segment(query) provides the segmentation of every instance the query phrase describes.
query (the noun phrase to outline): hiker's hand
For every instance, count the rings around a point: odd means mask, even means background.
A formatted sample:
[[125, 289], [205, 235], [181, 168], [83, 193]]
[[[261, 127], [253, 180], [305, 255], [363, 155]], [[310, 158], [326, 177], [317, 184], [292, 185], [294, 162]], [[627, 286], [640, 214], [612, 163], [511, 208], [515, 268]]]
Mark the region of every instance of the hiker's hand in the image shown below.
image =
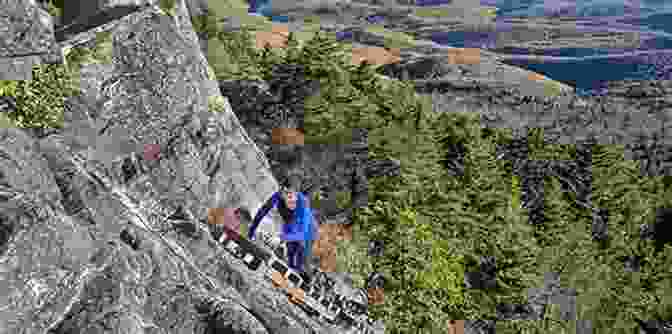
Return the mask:
[[278, 240], [277, 246], [274, 246], [273, 250], [277, 257], [284, 258], [286, 257], [286, 244], [281, 239], [277, 238]]

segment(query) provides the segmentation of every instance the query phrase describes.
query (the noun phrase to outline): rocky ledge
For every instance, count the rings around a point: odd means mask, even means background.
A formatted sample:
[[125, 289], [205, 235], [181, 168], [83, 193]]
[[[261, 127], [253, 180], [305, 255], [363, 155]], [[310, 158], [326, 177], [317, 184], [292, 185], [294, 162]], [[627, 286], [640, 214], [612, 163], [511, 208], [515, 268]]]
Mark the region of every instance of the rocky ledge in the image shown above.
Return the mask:
[[[265, 106], [281, 108], [281, 103], [262, 82], [217, 82], [212, 79], [189, 19], [189, 8], [199, 8], [198, 3], [178, 1], [174, 18], [152, 5], [118, 20], [111, 29], [113, 62], [84, 65], [81, 70], [81, 93], [66, 100], [63, 128], [40, 135], [21, 129], [0, 128], [0, 278], [4, 284], [0, 296], [0, 333], [237, 333], [358, 333], [357, 329], [338, 327], [315, 320], [296, 308], [262, 276], [250, 271], [214, 241], [206, 226], [208, 208], [245, 206], [254, 211], [277, 187], [273, 171], [287, 169], [271, 150], [266, 125], [250, 99], [255, 99]], [[479, 112], [485, 127], [542, 127], [548, 130], [545, 134], [559, 142], [574, 144], [590, 136], [612, 143], [629, 143], [650, 173], [659, 172], [667, 151], [648, 144], [651, 137], [667, 138], [668, 119], [667, 90], [670, 82], [615, 82], [604, 98], [577, 98], [569, 90], [552, 97], [546, 94], [544, 79], [499, 64], [484, 51], [475, 63], [472, 54], [465, 55], [431, 44], [420, 44], [402, 51], [404, 61], [379, 68], [384, 75], [412, 80], [421, 94], [432, 94], [436, 112]], [[365, 199], [364, 177], [398, 173], [399, 165], [394, 161], [367, 161], [364, 135], [350, 145], [333, 145], [330, 152], [316, 147], [286, 164], [331, 165], [341, 174], [333, 180], [320, 180], [317, 171], [312, 171], [315, 183], [322, 183], [336, 191], [349, 190]], [[15, 46], [5, 57], [22, 56], [22, 52], [48, 53], [54, 40], [49, 25], [41, 25], [42, 10], [30, 1], [20, 1], [4, 24], [14, 33], [6, 44]], [[534, 315], [539, 302], [528, 305], [498, 310], [502, 318], [520, 318], [520, 314]], [[493, 333], [493, 321], [468, 321], [465, 327], [469, 333]], [[42, 42], [35, 44], [19, 33], [29, 26]], [[323, 160], [323, 153], [336, 152], [347, 159]], [[361, 41], [376, 39], [377, 33], [361, 32]], [[529, 94], [525, 82], [530, 81], [537, 94]], [[338, 220], [348, 213], [324, 213]], [[472, 64], [451, 61], [472, 57]], [[145, 154], [149, 146], [158, 156]], [[564, 289], [555, 295], [573, 295]], [[220, 92], [233, 97], [231, 104]], [[214, 104], [220, 112], [211, 112]]]
[[[80, 93], [65, 99], [63, 126], [41, 134], [17, 128], [0, 128], [0, 281], [0, 333], [268, 333], [362, 333], [347, 323], [332, 324], [311, 316], [294, 306], [282, 291], [274, 287], [263, 273], [250, 270], [212, 238], [207, 221], [208, 208], [245, 207], [254, 212], [278, 187], [263, 152], [251, 140], [209, 72], [184, 1], [177, 1], [173, 17], [152, 5], [118, 19], [110, 28], [112, 62], [82, 63], [79, 72]], [[274, 225], [259, 228], [269, 234], [278, 228], [277, 216]], [[25, 0], [23, 6], [41, 10]], [[24, 15], [24, 11], [17, 10], [12, 15]]]

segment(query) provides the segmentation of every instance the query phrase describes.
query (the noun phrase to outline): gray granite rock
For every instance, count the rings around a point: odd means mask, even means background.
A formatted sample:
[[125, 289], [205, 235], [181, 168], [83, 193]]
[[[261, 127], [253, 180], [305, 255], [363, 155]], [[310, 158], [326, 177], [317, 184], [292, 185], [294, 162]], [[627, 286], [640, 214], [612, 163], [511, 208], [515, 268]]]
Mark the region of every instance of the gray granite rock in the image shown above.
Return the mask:
[[[71, 24], [74, 22], [81, 22], [89, 20], [94, 17], [102, 18], [99, 14], [112, 11], [116, 8], [127, 7], [136, 7], [143, 6], [158, 2], [153, 0], [98, 0], [94, 1], [64, 1], [62, 20], [63, 25]], [[100, 22], [95, 23], [100, 24]]]
[[[246, 132], [206, 71], [208, 65], [200, 51], [183, 2], [179, 1], [175, 20], [150, 7], [122, 18], [111, 29], [113, 40], [113, 63], [83, 65], [81, 94], [66, 101], [64, 127], [39, 138], [21, 129], [0, 129], [0, 278], [0, 333], [209, 333], [220, 330], [241, 333], [343, 333], [336, 327], [318, 322], [293, 305], [261, 274], [249, 270], [214, 241], [203, 224], [209, 207], [242, 206], [255, 209], [278, 187], [266, 160]], [[211, 111], [211, 98], [219, 97], [220, 111]], [[147, 144], [158, 149], [158, 157], [146, 155]]]
[[[178, 1], [176, 18], [168, 18], [151, 6], [117, 20], [113, 23], [113, 63], [83, 66], [81, 95], [69, 98], [64, 128], [39, 138], [17, 129], [0, 129], [0, 279], [4, 283], [0, 297], [0, 333], [94, 333], [111, 331], [129, 333], [201, 333], [230, 330], [245, 333], [341, 333], [345, 331], [319, 323], [292, 306], [263, 277], [251, 272], [217, 245], [202, 224], [208, 208], [216, 206], [246, 206], [253, 210], [277, 188], [273, 175], [288, 168], [281, 159], [274, 159], [267, 119], [254, 113], [268, 111], [264, 102], [280, 110], [283, 106], [262, 82], [219, 84], [207, 78], [207, 65], [188, 17], [202, 9], [202, 1]], [[652, 124], [667, 122], [667, 83], [628, 83], [612, 87], [605, 98], [583, 99], [568, 93], [554, 99], [528, 93], [527, 87], [514, 84], [528, 74], [495, 62], [485, 61], [477, 66], [453, 65], [437, 62], [443, 56], [422, 57], [441, 49], [427, 42], [405, 52], [409, 55], [402, 66], [412, 67], [419, 93], [433, 94], [435, 109], [442, 112], [467, 111], [480, 113], [484, 125], [500, 127], [542, 126], [555, 141], [575, 143], [600, 133], [600, 140], [626, 143], [638, 133], [646, 137], [666, 129], [649, 130]], [[295, 154], [294, 164], [303, 168], [306, 187], [324, 186], [327, 192], [352, 191], [355, 207], [365, 195], [366, 178], [399, 173], [398, 161], [366, 161], [366, 145], [358, 141], [350, 145], [309, 145]], [[14, 12], [24, 11], [32, 20], [27, 35], [42, 37], [15, 45], [44, 54], [49, 48], [50, 29], [34, 23], [43, 16], [30, 1], [18, 1]], [[208, 97], [219, 96], [219, 88], [231, 99], [218, 114], [208, 112]], [[466, 323], [466, 333], [493, 333], [491, 322], [471, 321]], [[147, 161], [143, 155], [146, 143], [160, 147], [160, 159]], [[324, 207], [332, 221], [347, 220], [349, 213]], [[374, 34], [359, 33], [360, 40], [375, 45], [382, 39]], [[420, 31], [424, 23], [407, 19], [398, 21]], [[344, 13], [355, 8], [363, 15], [372, 8], [340, 6]], [[337, 177], [326, 178], [320, 171], [334, 167]], [[179, 209], [184, 211], [181, 219], [167, 218]], [[654, 161], [649, 164], [654, 174], [661, 164]], [[648, 117], [629, 117], [635, 109]], [[91, 39], [90, 30], [76, 38]], [[404, 14], [398, 9], [388, 17]], [[439, 68], [437, 76], [431, 75], [435, 66]]]

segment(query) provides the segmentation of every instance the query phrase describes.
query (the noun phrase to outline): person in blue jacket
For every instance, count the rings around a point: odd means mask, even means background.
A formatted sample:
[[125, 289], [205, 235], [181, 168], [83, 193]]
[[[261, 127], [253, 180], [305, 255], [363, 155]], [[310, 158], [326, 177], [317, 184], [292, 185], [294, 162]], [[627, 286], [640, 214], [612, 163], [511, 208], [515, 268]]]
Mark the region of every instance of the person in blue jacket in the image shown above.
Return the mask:
[[252, 15], [263, 16], [269, 19], [274, 22], [281, 22], [285, 23], [289, 22], [289, 18], [284, 15], [274, 15], [273, 10], [271, 4], [271, 0], [250, 0], [249, 3], [248, 14]]
[[312, 210], [310, 209], [307, 197], [304, 193], [298, 191], [296, 179], [289, 179], [281, 188], [280, 192], [275, 192], [262, 206], [256, 214], [248, 233], [248, 238], [253, 241], [256, 230], [262, 220], [272, 208], [277, 207], [280, 215], [283, 219], [285, 223], [282, 228], [280, 239], [286, 242], [288, 259], [287, 260], [289, 266], [295, 270], [302, 272], [304, 267], [305, 259], [310, 258], [310, 252], [312, 248], [312, 242], [315, 237], [315, 231]]

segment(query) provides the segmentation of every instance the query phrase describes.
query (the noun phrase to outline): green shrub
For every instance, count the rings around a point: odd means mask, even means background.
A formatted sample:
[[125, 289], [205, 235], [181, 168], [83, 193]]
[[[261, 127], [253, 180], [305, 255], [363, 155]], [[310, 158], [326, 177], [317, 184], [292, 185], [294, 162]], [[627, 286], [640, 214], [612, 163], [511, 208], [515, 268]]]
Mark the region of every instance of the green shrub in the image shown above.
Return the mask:
[[571, 153], [572, 149], [572, 145], [550, 144], [546, 144], [544, 141], [544, 132], [542, 128], [532, 128], [528, 133], [528, 143], [530, 159], [543, 160], [572, 160], [573, 158]]
[[59, 4], [59, 3], [53, 0], [51, 0], [46, 3], [47, 9], [47, 11], [51, 16], [58, 17], [62, 16], [63, 10], [63, 4]]
[[158, 2], [158, 6], [163, 10], [165, 14], [172, 17], [175, 16], [175, 10], [176, 0], [159, 0]]
[[[575, 194], [561, 192], [558, 178], [550, 176], [545, 184], [545, 225], [534, 228], [528, 221], [527, 210], [513, 210], [520, 196], [511, 164], [496, 157], [496, 147], [512, 137], [504, 129], [483, 129], [476, 113], [434, 113], [429, 99], [418, 96], [410, 84], [394, 80], [383, 82], [371, 66], [351, 66], [347, 47], [327, 34], [318, 34], [303, 43], [292, 43], [286, 51], [254, 50], [249, 33], [220, 33], [215, 20], [201, 26], [215, 36], [229, 34], [215, 55], [208, 55], [210, 63], [229, 62], [214, 67], [218, 78], [269, 78], [276, 63], [304, 64], [312, 78], [321, 82], [320, 92], [305, 101], [305, 127], [311, 141], [327, 140], [357, 128], [369, 129], [369, 159], [395, 158], [401, 162], [401, 176], [368, 179], [368, 206], [355, 209], [356, 234], [352, 241], [339, 247], [339, 267], [358, 275], [357, 282], [372, 268], [382, 272], [389, 281], [385, 289], [385, 304], [369, 307], [372, 318], [384, 320], [389, 333], [440, 333], [449, 319], [492, 319], [498, 303], [525, 303], [528, 289], [541, 287], [545, 272], [560, 271], [562, 286], [576, 288], [581, 306], [578, 318], [591, 319], [596, 332], [631, 333], [635, 319], [672, 316], [672, 300], [663, 297], [672, 279], [665, 270], [672, 265], [672, 248], [656, 254], [649, 242], [640, 240], [637, 231], [639, 224], [652, 221], [655, 207], [672, 204], [669, 188], [661, 186], [661, 178], [641, 177], [637, 162], [624, 159], [622, 149], [598, 146], [593, 152], [593, 205], [610, 209], [609, 233], [613, 236], [609, 250], [600, 250], [591, 239], [592, 212], [574, 205]], [[465, 272], [477, 270], [479, 256], [495, 256], [499, 267], [495, 290], [462, 290], [459, 283]], [[561, 324], [550, 310], [541, 321], [504, 322], [502, 331], [508, 333], [537, 333], [560, 332], [571, 328], [571, 324]], [[465, 143], [464, 176], [451, 176], [441, 162], [446, 151], [445, 142], [448, 137], [454, 142]], [[542, 131], [531, 131], [530, 149], [548, 159], [572, 158], [572, 146], [545, 146]], [[640, 273], [624, 273], [620, 257], [635, 254], [646, 259]], [[366, 258], [366, 240], [382, 240], [386, 246], [384, 257], [373, 259]]]
[[211, 12], [206, 13], [208, 14], [192, 18], [192, 24], [196, 32], [207, 41], [208, 45], [206, 57], [214, 73], [217, 80], [260, 78], [260, 69], [258, 63], [259, 54], [252, 44], [253, 39], [249, 29], [244, 28], [237, 32], [231, 32], [223, 30], [218, 18]]
[[78, 93], [80, 88], [79, 83], [81, 65], [93, 63], [109, 63], [112, 59], [112, 43], [111, 32], [102, 32], [97, 34], [94, 48], [77, 47], [70, 50], [65, 56], [65, 64], [43, 64], [33, 67], [32, 80], [22, 81], [6, 81], [0, 82], [0, 95], [10, 95], [16, 99], [17, 111], [9, 113], [3, 121], [3, 127], [9, 121], [12, 126], [24, 128], [58, 128], [62, 126], [64, 103], [68, 97]]
[[62, 127], [64, 103], [68, 97], [78, 92], [78, 84], [71, 73], [65, 66], [58, 64], [44, 64], [33, 67], [32, 79], [23, 81], [0, 81], [0, 94], [15, 97], [18, 110], [8, 113], [7, 117], [13, 126], [24, 128], [58, 128]]
[[98, 32], [94, 41], [95, 44], [93, 48], [83, 47], [75, 47], [66, 52], [65, 57], [65, 63], [69, 70], [77, 73], [83, 64], [109, 64], [112, 60], [112, 53], [113, 41], [111, 32]]
[[223, 96], [217, 95], [216, 96], [212, 96], [208, 97], [208, 101], [209, 111], [214, 112], [224, 112], [228, 109], [226, 107], [227, 101]]
[[497, 16], [497, 8], [493, 7], [484, 7], [479, 10], [479, 14], [481, 17], [488, 18], [493, 18]]
[[368, 240], [366, 231], [363, 231], [359, 226], [354, 225], [352, 235], [353, 239], [348, 241], [347, 240], [341, 241], [337, 244], [337, 251], [336, 272], [350, 272], [354, 287], [364, 288], [366, 279], [368, 275], [373, 269], [372, 259], [367, 256], [367, 248]]
[[552, 97], [559, 96], [562, 92], [563, 91], [561, 83], [558, 82], [553, 80], [544, 80], [543, 84], [544, 90], [544, 94], [549, 97]]
[[454, 9], [443, 7], [433, 8], [435, 7], [428, 7], [424, 8], [418, 8], [413, 10], [413, 14], [420, 17], [429, 17], [436, 18], [449, 17], [451, 13], [455, 11]]

